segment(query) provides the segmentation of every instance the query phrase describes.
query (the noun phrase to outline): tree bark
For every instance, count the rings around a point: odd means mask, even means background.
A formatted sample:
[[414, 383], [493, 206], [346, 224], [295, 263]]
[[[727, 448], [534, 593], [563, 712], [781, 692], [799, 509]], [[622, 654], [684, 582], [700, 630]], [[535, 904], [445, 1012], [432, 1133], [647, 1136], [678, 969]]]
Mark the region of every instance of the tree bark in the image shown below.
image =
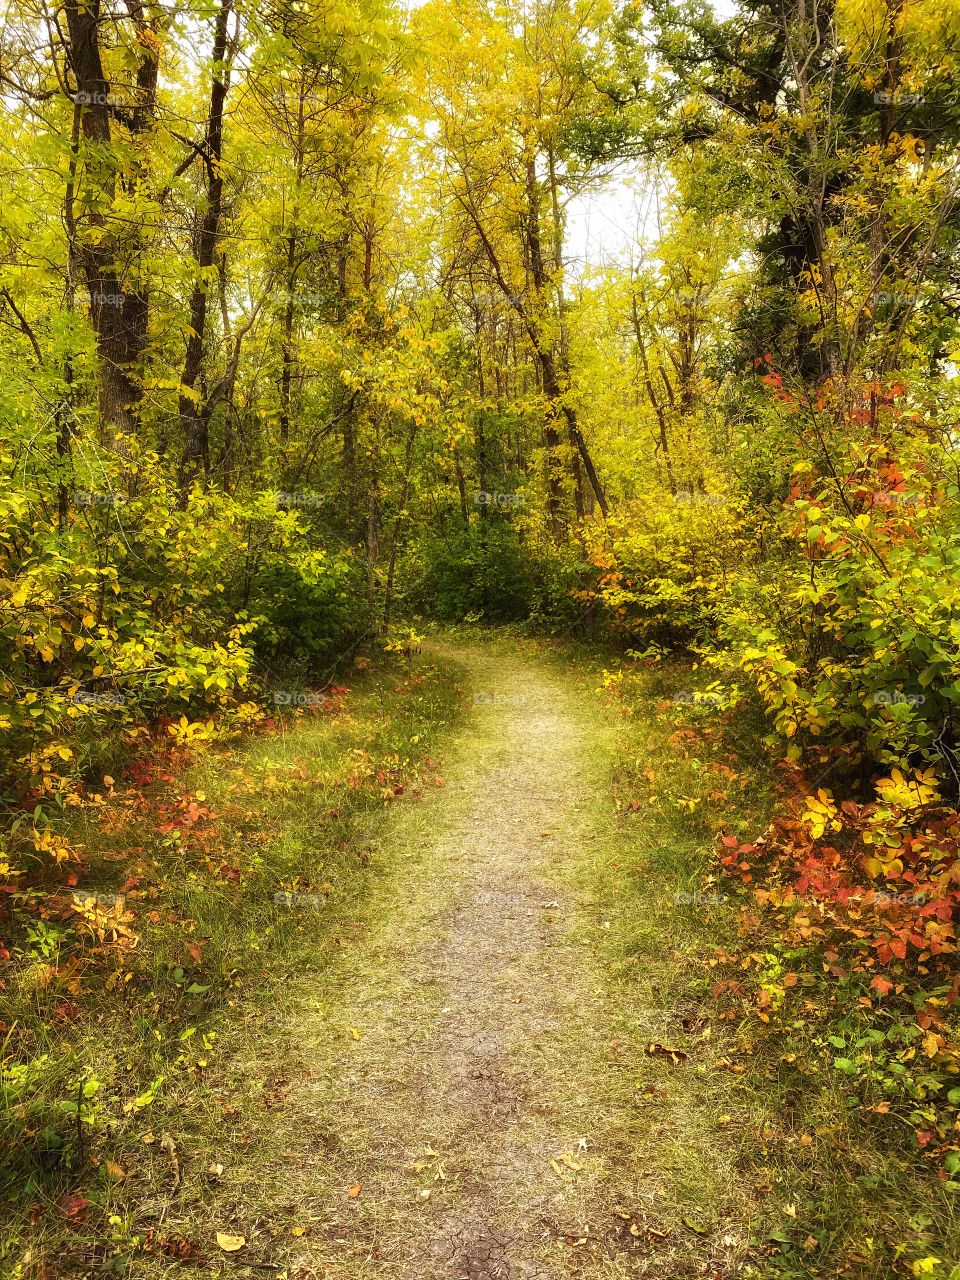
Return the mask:
[[222, 0], [215, 20], [212, 54], [212, 82], [204, 153], [207, 175], [206, 200], [195, 248], [196, 277], [190, 301], [190, 327], [181, 379], [179, 415], [185, 433], [180, 468], [180, 487], [183, 497], [200, 474], [209, 475], [209, 419], [202, 409], [198, 386], [203, 366], [210, 283], [210, 269], [214, 263], [222, 216], [223, 182], [222, 164], [224, 107], [230, 78], [225, 65], [228, 21], [232, 8], [232, 0]]
[[[132, 251], [121, 247], [110, 209], [116, 195], [118, 180], [133, 190], [144, 176], [139, 165], [124, 176], [114, 146], [112, 118], [121, 118], [131, 135], [142, 134], [152, 127], [155, 111], [158, 68], [157, 43], [141, 38], [136, 81], [137, 102], [128, 105], [117, 103], [104, 69], [99, 36], [101, 17], [99, 0], [66, 0], [64, 9], [67, 30], [66, 53], [76, 84], [75, 98], [83, 141], [89, 144], [82, 155], [86, 182], [97, 193], [85, 218], [98, 233], [94, 238], [81, 232], [73, 237], [73, 251], [89, 293], [91, 321], [97, 344], [100, 418], [108, 432], [136, 432], [143, 393], [143, 362], [146, 345], [148, 313], [148, 294], [139, 282], [137, 237]], [[154, 33], [139, 4], [127, 5], [140, 33]], [[129, 227], [122, 227], [124, 240], [129, 237]], [[125, 271], [118, 259], [126, 254]]]
[[[544, 429], [544, 441], [546, 457], [547, 508], [554, 540], [561, 541], [563, 526], [561, 473], [562, 469], [558, 454], [562, 439], [557, 424], [560, 396], [552, 354], [541, 340], [539, 320], [532, 322], [537, 332], [534, 344], [541, 370], [543, 391], [548, 403]], [[525, 157], [526, 183], [525, 236], [529, 267], [536, 296], [536, 303], [538, 310], [544, 306], [544, 292], [547, 282], [542, 249], [540, 225], [540, 192], [534, 151], [529, 146]], [[528, 331], [534, 334], [528, 322]]]

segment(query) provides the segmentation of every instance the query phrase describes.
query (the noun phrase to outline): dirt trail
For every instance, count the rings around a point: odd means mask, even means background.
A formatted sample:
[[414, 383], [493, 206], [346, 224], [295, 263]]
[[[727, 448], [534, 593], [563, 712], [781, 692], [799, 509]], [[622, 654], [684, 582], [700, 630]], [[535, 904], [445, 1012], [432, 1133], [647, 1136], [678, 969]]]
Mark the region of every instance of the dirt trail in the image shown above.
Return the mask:
[[591, 1148], [582, 1063], [561, 1061], [570, 1018], [579, 1023], [592, 996], [584, 951], [564, 935], [571, 909], [548, 866], [572, 854], [585, 787], [578, 772], [580, 733], [566, 706], [568, 695], [530, 667], [501, 667], [475, 657], [472, 673], [477, 694], [490, 700], [476, 705], [477, 735], [469, 758], [447, 781], [446, 804], [459, 813], [451, 829], [439, 831], [419, 883], [409, 884], [410, 902], [379, 947], [404, 974], [399, 987], [367, 995], [348, 1020], [362, 1035], [339, 1070], [315, 1087], [326, 1113], [339, 1117], [338, 1163], [361, 1183], [354, 1228], [368, 1224], [375, 1255], [347, 1247], [342, 1274], [358, 1275], [357, 1264], [414, 1280], [552, 1276], [557, 1237], [589, 1237], [588, 1191], [599, 1157]]
[[400, 895], [385, 922], [350, 954], [351, 977], [335, 993], [319, 991], [304, 1001], [298, 1018], [303, 1078], [287, 1096], [278, 1123], [291, 1129], [278, 1176], [301, 1218], [316, 1224], [290, 1262], [290, 1280], [362, 1280], [370, 1275], [412, 1280], [551, 1280], [571, 1276], [701, 1275], [700, 1266], [665, 1270], [651, 1225], [661, 1220], [657, 1180], [631, 1140], [639, 1125], [648, 1127], [616, 1051], [610, 1004], [566, 875], [589, 841], [598, 736], [569, 689], [538, 665], [483, 652], [456, 655], [470, 666], [470, 687], [490, 699], [476, 706], [442, 791], [415, 807], [389, 836], [390, 856], [410, 860], [398, 880]]

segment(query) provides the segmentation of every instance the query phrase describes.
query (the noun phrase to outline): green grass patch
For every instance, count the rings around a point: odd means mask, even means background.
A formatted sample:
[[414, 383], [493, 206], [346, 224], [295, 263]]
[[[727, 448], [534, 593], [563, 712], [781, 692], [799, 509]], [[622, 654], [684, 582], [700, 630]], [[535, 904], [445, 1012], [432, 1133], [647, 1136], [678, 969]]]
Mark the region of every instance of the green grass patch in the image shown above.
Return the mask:
[[443, 782], [439, 750], [462, 705], [451, 667], [430, 656], [358, 665], [343, 692], [305, 711], [284, 714], [254, 736], [189, 753], [154, 752], [70, 812], [57, 834], [72, 855], [58, 867], [25, 864], [9, 895], [0, 1113], [0, 1269], [5, 1276], [42, 1275], [40, 1257], [70, 1256], [75, 1264], [119, 1274], [149, 1242], [133, 1233], [133, 1216], [163, 1187], [175, 1187], [184, 1153], [176, 1144], [219, 1128], [240, 1141], [252, 1118], [236, 1100], [217, 1095], [216, 1083], [257, 1024], [269, 1025], [291, 976], [334, 966], [349, 939], [368, 929], [389, 900], [393, 866], [381, 847], [391, 809], [412, 805]]

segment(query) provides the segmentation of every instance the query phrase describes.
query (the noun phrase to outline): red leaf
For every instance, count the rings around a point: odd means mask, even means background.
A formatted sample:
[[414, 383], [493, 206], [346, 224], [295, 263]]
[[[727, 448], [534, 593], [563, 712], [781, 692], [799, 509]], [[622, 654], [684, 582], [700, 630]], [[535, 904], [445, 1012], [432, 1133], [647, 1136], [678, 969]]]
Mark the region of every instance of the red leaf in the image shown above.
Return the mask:
[[81, 1219], [91, 1205], [90, 1201], [78, 1195], [64, 1195], [59, 1202], [61, 1214], [67, 1219]]

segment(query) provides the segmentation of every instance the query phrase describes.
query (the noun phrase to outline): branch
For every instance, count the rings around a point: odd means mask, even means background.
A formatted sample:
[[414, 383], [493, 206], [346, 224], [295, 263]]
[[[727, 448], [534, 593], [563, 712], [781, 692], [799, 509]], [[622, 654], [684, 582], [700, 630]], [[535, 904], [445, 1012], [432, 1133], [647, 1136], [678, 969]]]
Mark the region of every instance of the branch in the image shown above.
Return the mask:
[[30, 341], [39, 365], [44, 363], [42, 352], [35, 334], [31, 326], [17, 306], [10, 293], [9, 289], [5, 287], [0, 292], [0, 297], [4, 298], [17, 319], [20, 328]]

